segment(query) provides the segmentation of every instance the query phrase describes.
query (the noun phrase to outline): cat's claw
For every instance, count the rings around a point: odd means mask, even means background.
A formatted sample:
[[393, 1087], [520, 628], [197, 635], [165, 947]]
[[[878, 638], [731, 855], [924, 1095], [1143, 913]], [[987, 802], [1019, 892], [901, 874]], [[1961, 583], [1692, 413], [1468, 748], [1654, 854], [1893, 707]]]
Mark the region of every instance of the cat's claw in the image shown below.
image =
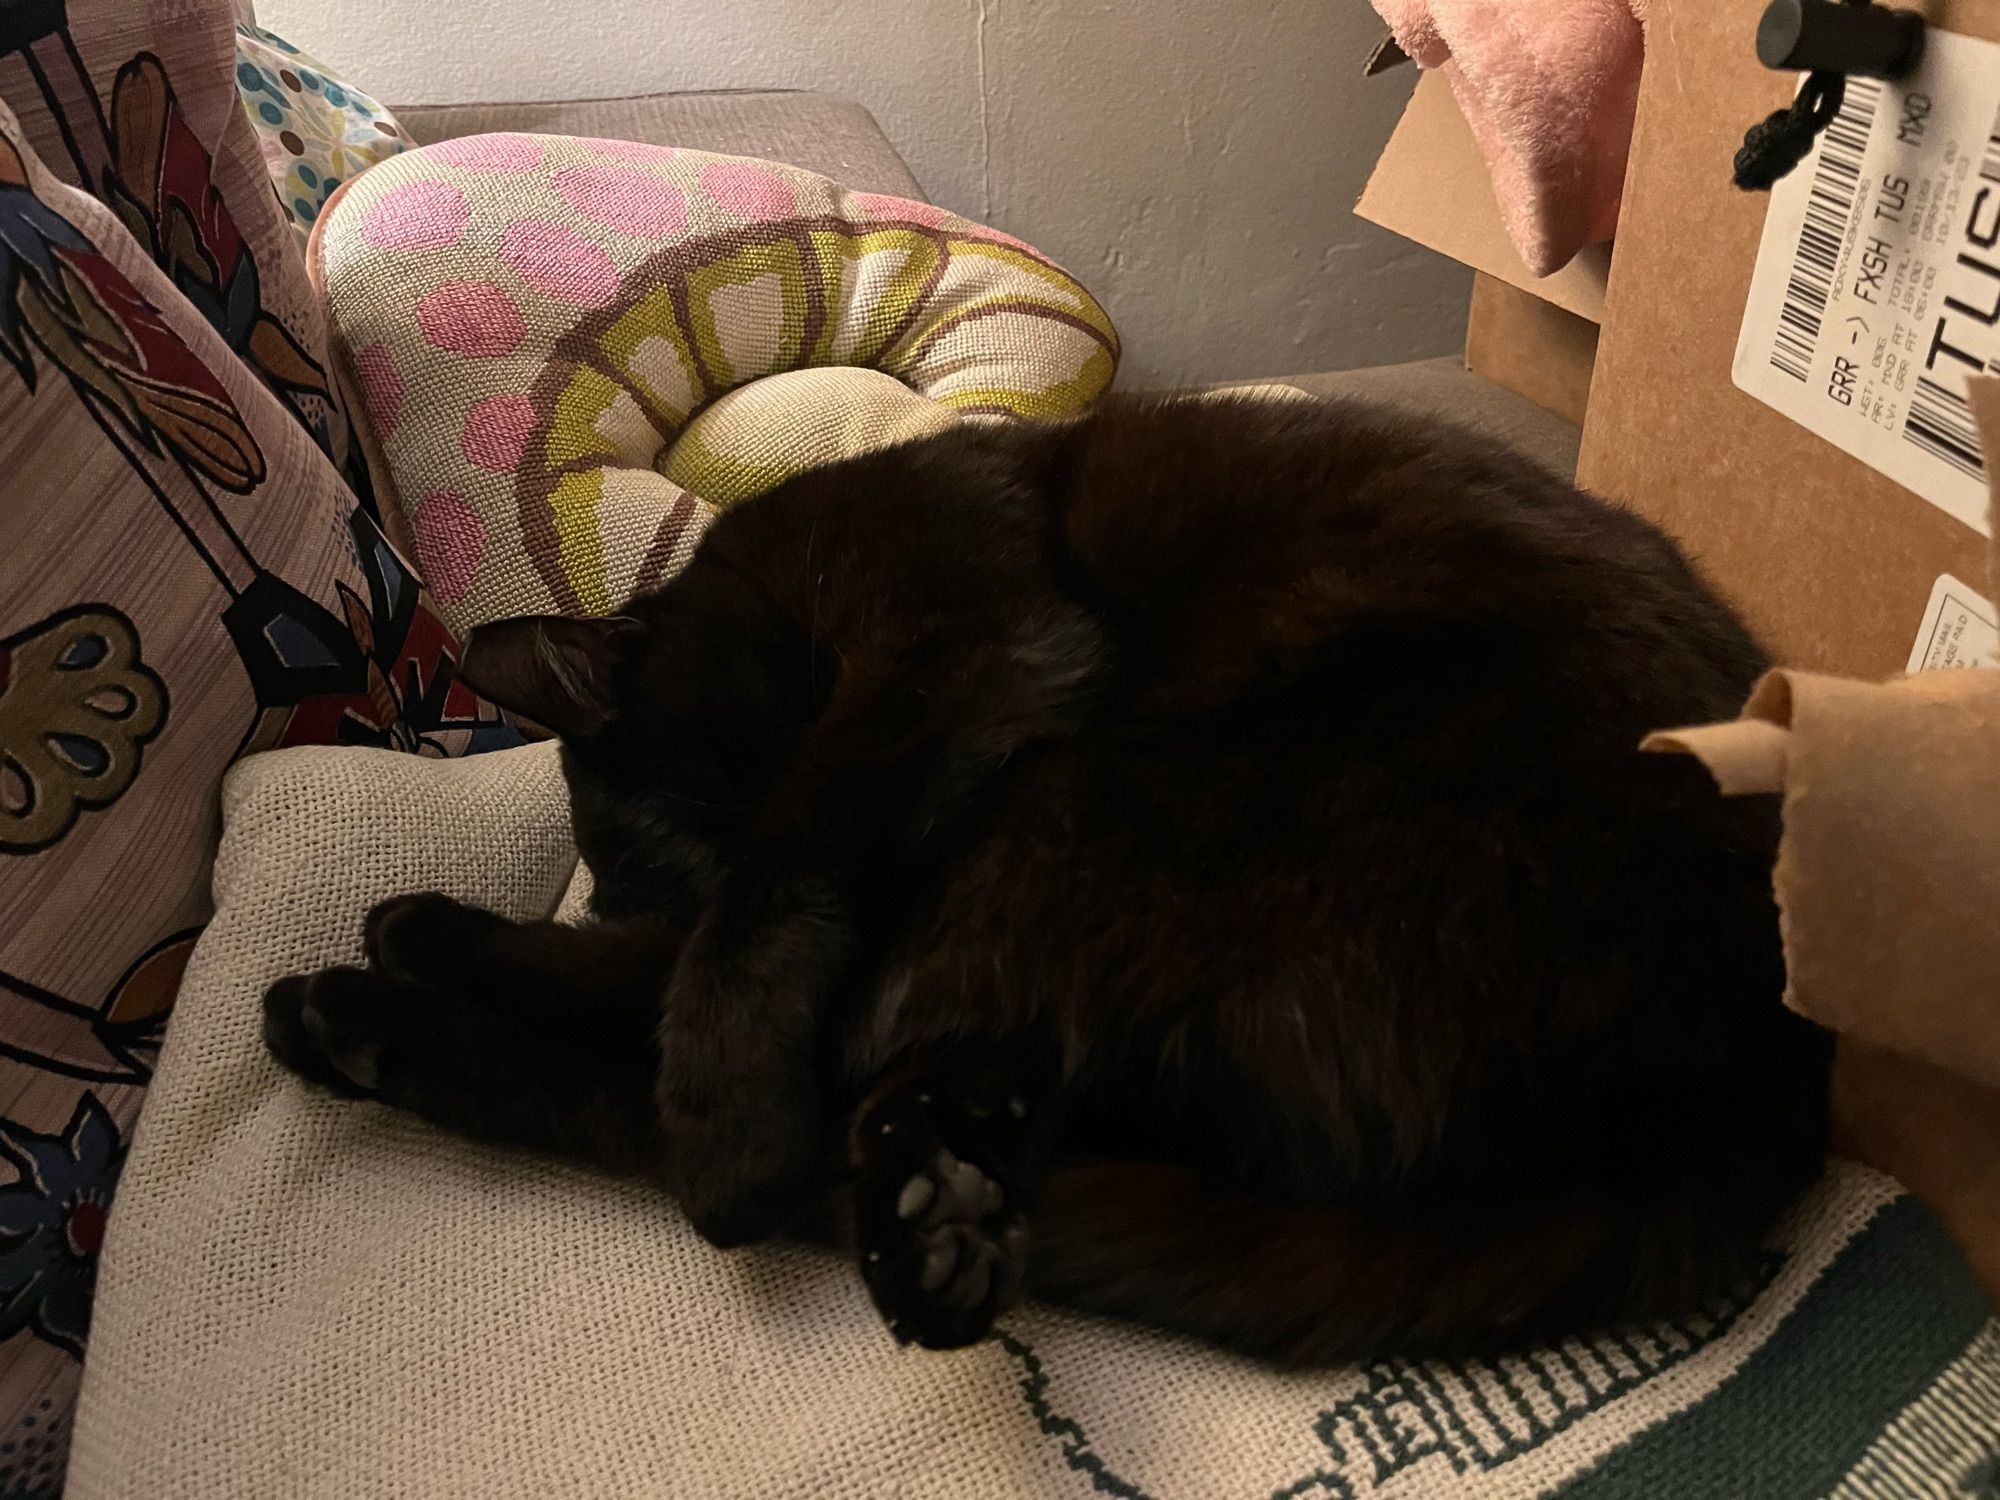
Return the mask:
[[941, 1351], [978, 1342], [1019, 1294], [1027, 1240], [1025, 1224], [1002, 1183], [983, 1168], [957, 1155], [941, 1137], [928, 1100], [913, 1098], [891, 1108], [893, 1131], [868, 1131], [863, 1138], [871, 1143], [856, 1189], [862, 1276], [885, 1322], [899, 1342]]

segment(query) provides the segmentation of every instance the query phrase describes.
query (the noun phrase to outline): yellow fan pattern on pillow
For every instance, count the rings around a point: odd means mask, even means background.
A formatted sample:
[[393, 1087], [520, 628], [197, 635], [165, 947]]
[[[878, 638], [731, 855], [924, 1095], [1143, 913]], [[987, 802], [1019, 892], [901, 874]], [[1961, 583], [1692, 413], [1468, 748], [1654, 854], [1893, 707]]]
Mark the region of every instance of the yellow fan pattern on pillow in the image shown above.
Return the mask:
[[1055, 420], [1081, 411], [1112, 383], [1120, 347], [1109, 318], [1079, 283], [1024, 244], [926, 204], [848, 191], [820, 176], [775, 164], [624, 142], [494, 134], [437, 144], [387, 160], [341, 190], [322, 214], [309, 257], [371, 427], [374, 480], [406, 518], [426, 577], [456, 626], [533, 610], [604, 614], [684, 565], [712, 513], [812, 466], [968, 419]]

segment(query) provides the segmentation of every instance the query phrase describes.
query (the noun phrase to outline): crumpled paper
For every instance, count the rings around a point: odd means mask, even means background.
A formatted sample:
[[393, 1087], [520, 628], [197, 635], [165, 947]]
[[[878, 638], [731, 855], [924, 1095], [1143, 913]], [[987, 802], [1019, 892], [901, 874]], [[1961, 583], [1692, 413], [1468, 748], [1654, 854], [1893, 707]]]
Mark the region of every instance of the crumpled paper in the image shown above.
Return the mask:
[[[1789, 972], [1788, 1004], [1829, 1029], [1927, 1061], [1989, 1086], [2000, 1087], [2000, 672], [1977, 668], [1930, 671], [1879, 685], [1780, 669], [1765, 676], [1736, 722], [1657, 733], [1646, 748], [1692, 754], [1704, 761], [1725, 794], [1780, 793], [1785, 829], [1775, 876]], [[1972, 399], [1988, 452], [2000, 453], [2000, 379], [1973, 381]], [[1996, 514], [1992, 587], [2000, 596], [2000, 517]]]
[[1776, 874], [1789, 972], [1788, 1003], [1817, 1023], [2000, 1086], [2000, 672], [1963, 669], [1924, 672], [1895, 683], [1875, 684], [1780, 670], [1763, 679], [1737, 722], [1653, 736], [1651, 747], [1683, 750], [1703, 760], [1726, 794], [1783, 793], [1784, 833]]

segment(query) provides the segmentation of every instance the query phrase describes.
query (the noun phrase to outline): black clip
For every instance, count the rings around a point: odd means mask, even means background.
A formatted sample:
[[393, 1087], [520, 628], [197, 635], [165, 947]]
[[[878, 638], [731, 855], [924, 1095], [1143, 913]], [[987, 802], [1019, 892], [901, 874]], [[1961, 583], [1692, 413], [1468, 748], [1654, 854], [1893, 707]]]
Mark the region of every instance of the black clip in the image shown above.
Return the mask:
[[1756, 41], [1757, 58], [1768, 69], [1786, 71], [1827, 71], [1892, 80], [1905, 76], [1917, 67], [1923, 54], [1926, 31], [1925, 17], [1913, 11], [1824, 0], [1772, 0], [1760, 20]]
[[1868, 0], [1772, 0], [1760, 21], [1756, 41], [1758, 58], [1768, 69], [1805, 71], [1809, 74], [1793, 103], [1750, 128], [1734, 161], [1734, 180], [1739, 189], [1766, 190], [1792, 171], [1809, 153], [1818, 134], [1838, 115], [1844, 100], [1847, 76], [1856, 74], [1890, 80], [1907, 76], [1922, 60], [1926, 31], [1925, 19], [1915, 12], [1876, 6]]

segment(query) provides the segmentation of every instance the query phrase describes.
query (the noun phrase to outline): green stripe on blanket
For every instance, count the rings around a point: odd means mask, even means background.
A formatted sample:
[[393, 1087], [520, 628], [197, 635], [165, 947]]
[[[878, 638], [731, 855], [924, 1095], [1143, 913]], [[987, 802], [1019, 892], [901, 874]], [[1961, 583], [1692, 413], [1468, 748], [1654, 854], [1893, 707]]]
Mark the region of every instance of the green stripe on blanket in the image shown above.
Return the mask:
[[[1725, 1384], [1706, 1399], [1653, 1427], [1556, 1492], [1564, 1500], [1688, 1500], [1827, 1496], [1858, 1466], [1882, 1434], [1884, 1392], [1903, 1392], [1897, 1407], [1924, 1406], [1928, 1391], [1963, 1418], [1966, 1473], [2000, 1455], [2000, 1393], [1991, 1381], [1952, 1383], [1950, 1371], [1961, 1356], [1980, 1352], [1972, 1348], [1989, 1326], [1990, 1313], [1957, 1252], [1930, 1214], [1911, 1198], [1892, 1201], [1840, 1252], [1791, 1313]], [[1935, 1465], [1924, 1465], [1933, 1486], [1940, 1479]], [[1893, 1492], [1907, 1497], [1924, 1491], [1904, 1487]]]

